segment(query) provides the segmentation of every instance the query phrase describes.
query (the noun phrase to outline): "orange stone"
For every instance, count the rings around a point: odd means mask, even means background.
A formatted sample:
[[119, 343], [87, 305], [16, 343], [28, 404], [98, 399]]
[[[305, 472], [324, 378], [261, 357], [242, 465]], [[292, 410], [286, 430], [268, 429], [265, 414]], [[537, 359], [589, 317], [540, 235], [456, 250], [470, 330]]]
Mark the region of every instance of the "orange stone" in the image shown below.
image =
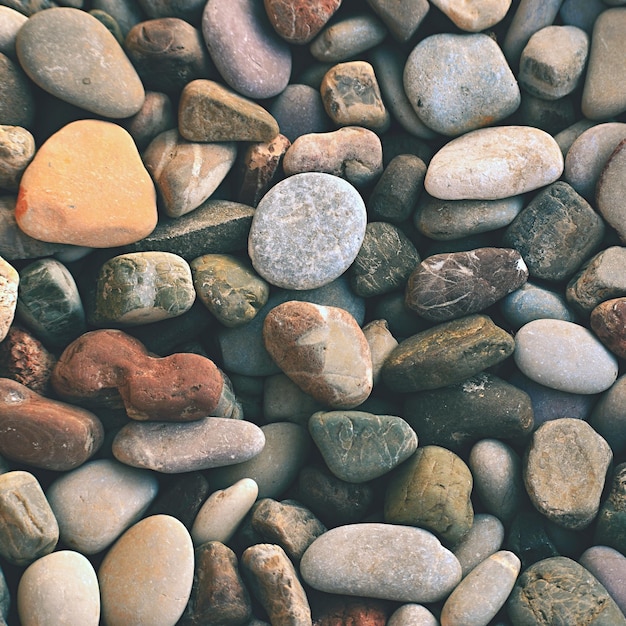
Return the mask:
[[119, 125], [105, 121], [86, 119], [68, 124], [48, 139], [39, 149], [22, 177], [15, 212], [16, 221], [20, 229], [29, 236], [42, 241], [100, 248], [105, 248], [125, 245], [139, 241], [152, 232], [157, 222], [156, 192], [150, 176], [145, 168], [131, 135]]

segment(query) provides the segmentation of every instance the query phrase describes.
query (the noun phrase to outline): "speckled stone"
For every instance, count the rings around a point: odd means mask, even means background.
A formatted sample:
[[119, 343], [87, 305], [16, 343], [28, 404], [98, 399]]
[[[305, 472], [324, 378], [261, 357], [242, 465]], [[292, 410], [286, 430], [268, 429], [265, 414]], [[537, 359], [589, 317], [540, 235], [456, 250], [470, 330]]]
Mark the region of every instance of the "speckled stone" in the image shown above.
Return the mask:
[[626, 137], [616, 147], [608, 159], [599, 178], [596, 189], [596, 201], [598, 210], [604, 218], [617, 232], [622, 241], [626, 241], [626, 222], [620, 213], [619, 207], [626, 189], [624, 181], [626, 177]]
[[370, 395], [373, 385], [373, 377], [371, 357], [367, 341], [355, 319], [346, 311], [337, 307], [326, 307], [307, 302], [288, 301], [276, 307], [269, 312], [263, 324], [263, 336], [265, 347], [276, 363], [301, 389], [326, 406], [338, 409], [348, 409], [357, 407]]
[[586, 117], [593, 120], [607, 120], [626, 110], [626, 97], [622, 88], [626, 75], [625, 67], [619, 60], [626, 52], [626, 42], [622, 36], [626, 23], [626, 7], [619, 7], [606, 10], [599, 15], [594, 24], [589, 55], [589, 59], [581, 101], [582, 114]]
[[208, 417], [185, 423], [165, 423], [153, 421], [128, 423], [116, 434], [112, 444], [113, 455], [121, 462], [135, 467], [167, 473], [179, 473], [206, 469], [241, 463], [257, 456], [264, 449], [265, 439], [259, 427], [247, 421], [229, 418]]
[[594, 535], [594, 544], [608, 546], [620, 551], [623, 555], [626, 550], [626, 463], [621, 463], [614, 468], [610, 490], [608, 496], [602, 503], [597, 517]]
[[477, 314], [442, 323], [416, 334], [401, 342], [388, 358], [382, 369], [382, 375], [386, 386], [393, 391], [408, 392], [436, 389], [460, 382], [503, 360], [512, 354], [515, 344], [512, 337], [485, 315]]
[[155, 475], [147, 471], [128, 467], [112, 459], [99, 459], [87, 463], [72, 471], [57, 478], [46, 491], [46, 496], [59, 525], [60, 538], [67, 547], [86, 555], [96, 554], [108, 547], [129, 527], [141, 518], [157, 494], [159, 486]]
[[561, 526], [575, 530], [586, 528], [597, 515], [606, 474], [613, 456], [608, 443], [584, 421], [571, 418], [562, 418], [547, 422], [539, 427], [533, 435], [527, 451], [524, 468], [524, 482], [529, 496], [534, 506], [549, 519]]
[[264, 4], [266, 12], [272, 26], [282, 39], [292, 44], [300, 45], [308, 43], [314, 38], [330, 19], [341, 5], [341, 0], [325, 0], [311, 4], [301, 0], [297, 2], [282, 0], [265, 0]]
[[249, 236], [248, 252], [254, 268], [269, 283], [287, 289], [313, 289], [331, 282], [345, 272], [355, 259], [365, 236], [366, 212], [362, 198], [353, 186], [338, 177], [328, 174], [311, 172], [290, 177], [274, 186], [260, 201], [253, 218]]
[[432, 158], [425, 177], [425, 189], [431, 196], [447, 200], [476, 199], [501, 199], [535, 190], [555, 181], [561, 176], [564, 165], [563, 155], [556, 141], [547, 133], [537, 128], [521, 126], [501, 126], [475, 130], [453, 140], [442, 147]]
[[512, 248], [492, 248], [477, 248], [466, 252], [457, 252], [432, 255], [423, 260], [411, 274], [406, 285], [405, 297], [407, 306], [421, 316], [431, 321], [438, 322], [461, 317], [482, 311], [525, 283], [528, 277], [528, 269], [519, 251]]
[[478, 565], [501, 548], [505, 537], [505, 529], [501, 521], [495, 516], [485, 513], [481, 513], [474, 516], [474, 520], [471, 527], [464, 537], [453, 547], [453, 552], [461, 564], [463, 577], [469, 573]]
[[375, 479], [389, 472], [411, 456], [417, 448], [417, 436], [407, 422], [400, 417], [385, 415], [375, 415], [359, 411], [315, 412], [308, 421], [308, 428], [313, 440], [320, 451], [329, 469], [339, 478], [348, 482], [360, 483]]
[[278, 122], [282, 134], [292, 142], [299, 136], [304, 134], [326, 132], [331, 130], [331, 123], [325, 111], [319, 90], [305, 84], [297, 83], [290, 83], [273, 101], [269, 108], [270, 112]]
[[31, 473], [24, 471], [11, 471], [0, 475], [0, 553], [9, 563], [24, 566], [53, 551], [59, 539], [59, 530], [57, 522], [37, 478]]
[[36, 103], [34, 91], [31, 82], [17, 61], [13, 60], [4, 54], [0, 52], [0, 97], [0, 124], [4, 125], [24, 127], [29, 129], [33, 128], [36, 112]]
[[541, 560], [528, 568], [519, 578], [507, 603], [507, 611], [513, 626], [531, 625], [544, 626], [555, 623], [572, 624], [609, 624], [619, 626], [626, 624], [626, 619], [607, 591], [593, 575], [581, 565], [569, 558], [559, 556]]
[[394, 38], [398, 41], [403, 43], [409, 40], [417, 30], [428, 13], [430, 6], [427, 0], [410, 0], [402, 3], [386, 0], [368, 0], [369, 5], [381, 19], [385, 24]]
[[255, 102], [214, 81], [205, 79], [197, 79], [186, 84], [181, 94], [178, 111], [178, 129], [183, 138], [193, 142], [264, 141], [271, 141], [279, 132], [278, 124], [268, 111]]
[[384, 516], [386, 522], [418, 526], [434, 532], [446, 545], [454, 545], [468, 532], [473, 523], [474, 513], [470, 498], [473, 482], [470, 470], [460, 457], [448, 449], [433, 445], [428, 445], [419, 448], [389, 480], [385, 493]]
[[321, 172], [345, 179], [357, 187], [374, 182], [383, 171], [382, 146], [380, 138], [371, 130], [360, 127], [343, 127], [337, 130], [325, 133], [312, 133], [299, 136], [287, 151], [283, 160], [283, 168], [287, 177], [300, 173]]
[[115, 38], [102, 23], [84, 11], [69, 7], [60, 7], [34, 14], [19, 32], [16, 41], [16, 50], [21, 65], [32, 80], [41, 88], [64, 101], [99, 115], [112, 118], [123, 118], [137, 113], [143, 104], [145, 93], [142, 83], [133, 66]]
[[100, 615], [100, 600], [98, 580], [92, 565], [86, 557], [79, 553], [69, 550], [62, 550], [42, 557], [28, 567], [20, 579], [17, 594], [17, 608], [21, 625], [32, 626], [49, 623], [53, 619], [69, 626], [98, 626]]
[[153, 178], [161, 199], [164, 212], [171, 217], [179, 217], [196, 209], [211, 196], [228, 173], [235, 162], [237, 151], [236, 145], [232, 142], [210, 143], [189, 142], [182, 138], [176, 129], [170, 129], [155, 137], [148, 146], [142, 156], [146, 168]]
[[108, 552], [98, 570], [102, 607], [102, 617], [109, 626], [121, 626], [139, 622], [149, 623], [155, 626], [168, 626], [175, 623], [182, 614], [190, 596], [194, 571], [194, 555], [192, 542], [188, 532], [181, 522], [172, 517], [164, 515], [156, 515], [145, 518], [128, 529]]
[[404, 85], [407, 95], [417, 114], [424, 123], [436, 132], [449, 136], [456, 136], [500, 121], [511, 115], [520, 106], [521, 98], [517, 82], [500, 48], [493, 39], [484, 34], [458, 34], [439, 33], [428, 37], [419, 42], [407, 59], [404, 71]]
[[10, 191], [17, 191], [19, 187], [19, 182], [24, 171], [32, 159], [35, 153], [35, 140], [31, 133], [26, 129], [19, 126], [0, 125], [0, 188]]
[[[220, 74], [227, 84], [246, 97], [263, 99], [277, 95], [285, 88], [289, 81], [292, 62], [290, 49], [287, 43], [277, 35], [271, 25], [263, 4], [254, 0], [210, 0], [205, 5], [202, 17], [202, 32], [211, 57]], [[246, 41], [246, 46], [240, 46], [242, 41]]]
[[527, 377], [548, 387], [572, 393], [587, 394], [599, 393], [609, 388], [617, 378], [618, 366], [616, 359], [588, 329], [578, 324], [561, 320], [538, 319], [524, 325], [516, 334], [514, 358], [517, 366]]
[[626, 557], [621, 553], [615, 549], [604, 546], [593, 546], [584, 551], [579, 560], [580, 564], [593, 574], [607, 590], [622, 612], [626, 614]]
[[[402, 602], [434, 602], [446, 597], [461, 579], [461, 567], [455, 556], [439, 542], [433, 534], [424, 529], [394, 524], [366, 523], [344, 525], [330, 530], [317, 538], [305, 552], [300, 565], [300, 572], [306, 583], [319, 590], [331, 593], [387, 599]], [[389, 563], [393, 563], [396, 576], [388, 577]]]

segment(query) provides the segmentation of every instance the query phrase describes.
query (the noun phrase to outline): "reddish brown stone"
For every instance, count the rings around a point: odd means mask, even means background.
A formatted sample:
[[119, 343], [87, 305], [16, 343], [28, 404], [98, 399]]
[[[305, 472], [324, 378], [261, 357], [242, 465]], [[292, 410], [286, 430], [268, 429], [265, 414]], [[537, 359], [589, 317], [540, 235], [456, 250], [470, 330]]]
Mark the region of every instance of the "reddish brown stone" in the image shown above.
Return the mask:
[[342, 0], [317, 0], [313, 3], [309, 0], [265, 0], [265, 9], [271, 23], [278, 34], [289, 43], [296, 44], [305, 44], [312, 40], [324, 26], [340, 6]]
[[626, 297], [621, 297], [608, 300], [602, 302], [593, 309], [590, 316], [590, 324], [593, 331], [604, 345], [615, 354], [622, 358], [626, 358], [626, 335], [623, 330], [626, 326]]
[[313, 621], [313, 626], [385, 626], [391, 613], [390, 603], [383, 600], [343, 596], [325, 596], [317, 607], [312, 601]]
[[97, 451], [103, 442], [104, 434], [103, 426], [96, 416], [87, 410], [43, 397], [17, 382], [6, 378], [0, 378], [0, 454], [9, 459], [36, 467], [58, 471], [66, 471], [81, 465]]
[[48, 390], [51, 373], [57, 359], [48, 351], [39, 340], [25, 330], [13, 325], [9, 331], [6, 337], [0, 344], [0, 376], [14, 380], [40, 394], [44, 394]]
[[234, 397], [221, 372], [210, 359], [193, 353], [177, 353], [163, 358], [151, 357], [141, 342], [121, 331], [106, 329], [86, 333], [70, 344], [61, 355], [53, 371], [51, 381], [56, 392], [68, 401], [89, 406], [124, 406], [129, 417], [138, 420], [188, 421], [210, 416], [229, 417], [233, 409]]

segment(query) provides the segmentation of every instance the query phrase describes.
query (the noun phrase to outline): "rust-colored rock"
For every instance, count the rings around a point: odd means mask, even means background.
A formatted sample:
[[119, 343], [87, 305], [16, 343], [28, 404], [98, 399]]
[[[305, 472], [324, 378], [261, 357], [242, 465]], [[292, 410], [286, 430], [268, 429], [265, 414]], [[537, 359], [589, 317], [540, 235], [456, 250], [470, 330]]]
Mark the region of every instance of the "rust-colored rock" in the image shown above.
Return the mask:
[[68, 401], [89, 406], [123, 406], [130, 417], [137, 420], [185, 421], [200, 419], [207, 416], [230, 417], [235, 407], [234, 396], [222, 373], [209, 358], [193, 353], [178, 353], [161, 358], [151, 356], [141, 342], [122, 331], [106, 329], [85, 333], [65, 349], [53, 371], [51, 382], [56, 392]]
[[142, 162], [131, 135], [119, 125], [105, 121], [86, 119], [70, 123], [49, 138], [39, 149], [22, 176], [15, 212], [18, 227], [29, 236], [42, 241], [100, 248], [114, 247], [133, 243], [150, 234], [157, 222], [156, 192], [152, 181]]
[[590, 324], [593, 331], [604, 345], [615, 354], [622, 358], [626, 358], [626, 337], [624, 333], [624, 329], [626, 322], [626, 297], [621, 297], [603, 301], [592, 310], [590, 317]]
[[342, 0], [318, 0], [314, 2], [307, 0], [265, 0], [264, 4], [267, 15], [274, 29], [283, 39], [292, 44], [305, 44], [311, 41], [319, 32], [338, 9]]
[[312, 603], [314, 626], [385, 626], [391, 614], [391, 602], [379, 599], [329, 595], [324, 597], [318, 606]]
[[104, 429], [98, 418], [89, 411], [41, 396], [18, 382], [5, 378], [0, 378], [0, 454], [9, 459], [32, 466], [57, 471], [67, 471], [79, 466], [92, 456], [101, 446], [104, 436]]

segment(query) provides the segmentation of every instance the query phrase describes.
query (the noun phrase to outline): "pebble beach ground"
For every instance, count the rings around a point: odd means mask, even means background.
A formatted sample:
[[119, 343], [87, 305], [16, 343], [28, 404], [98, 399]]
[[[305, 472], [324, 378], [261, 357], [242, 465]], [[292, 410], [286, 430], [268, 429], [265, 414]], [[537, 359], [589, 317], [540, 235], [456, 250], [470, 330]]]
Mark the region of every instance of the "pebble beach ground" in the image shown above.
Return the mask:
[[626, 625], [626, 4], [625, 0], [71, 0], [0, 0], [0, 624], [31, 626], [567, 626]]

